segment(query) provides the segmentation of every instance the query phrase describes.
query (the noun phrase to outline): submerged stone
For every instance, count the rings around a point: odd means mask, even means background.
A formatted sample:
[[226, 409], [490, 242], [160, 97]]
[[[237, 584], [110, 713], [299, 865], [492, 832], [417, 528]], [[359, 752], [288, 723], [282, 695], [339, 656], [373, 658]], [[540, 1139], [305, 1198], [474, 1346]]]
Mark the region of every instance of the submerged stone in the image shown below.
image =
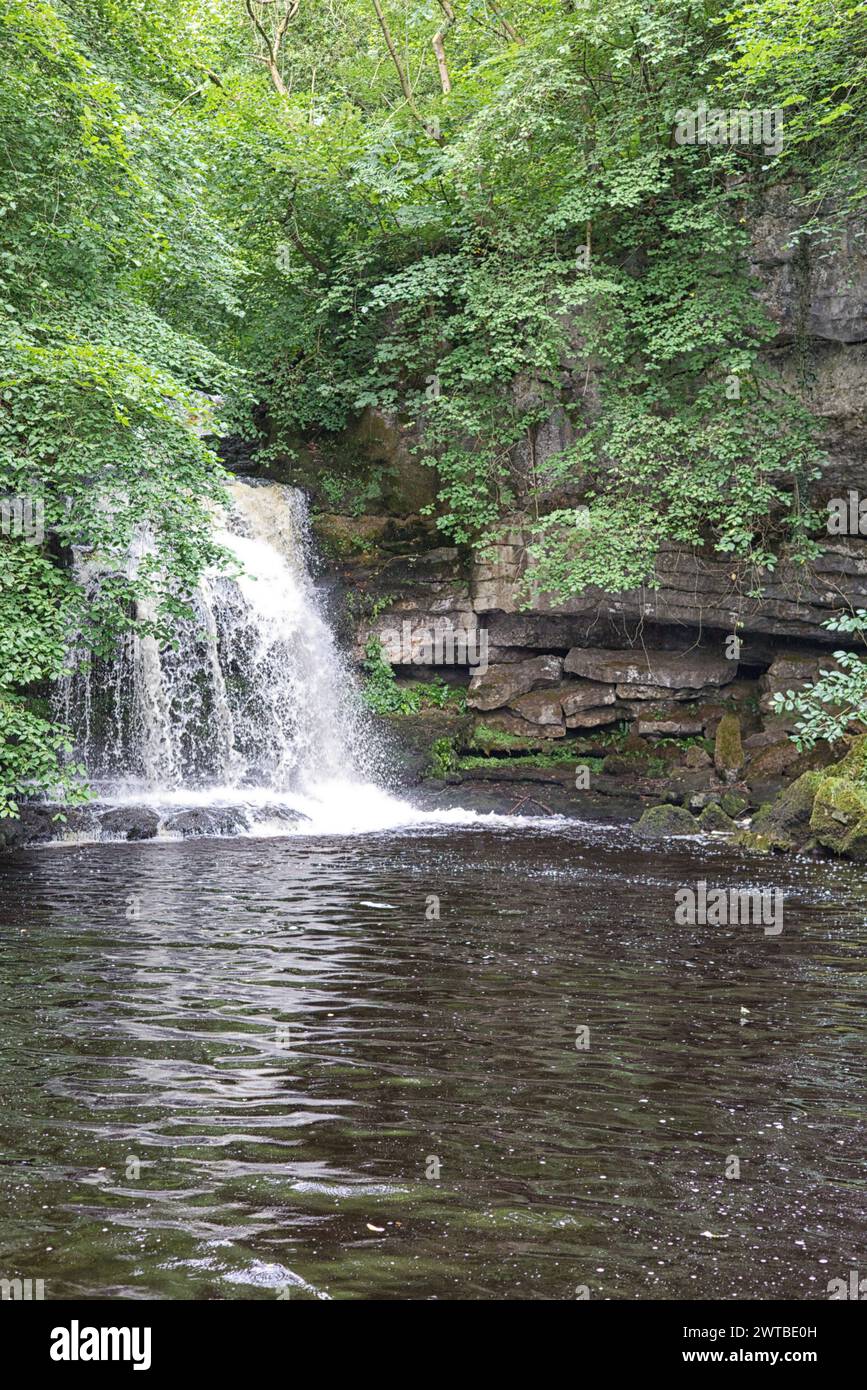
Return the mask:
[[185, 837], [231, 835], [245, 828], [247, 819], [239, 808], [191, 808], [176, 813], [164, 820], [162, 829], [171, 833], [179, 833]]
[[152, 807], [131, 805], [118, 807], [104, 813], [99, 818], [99, 825], [102, 833], [110, 837], [134, 841], [155, 838], [159, 827], [159, 815]]

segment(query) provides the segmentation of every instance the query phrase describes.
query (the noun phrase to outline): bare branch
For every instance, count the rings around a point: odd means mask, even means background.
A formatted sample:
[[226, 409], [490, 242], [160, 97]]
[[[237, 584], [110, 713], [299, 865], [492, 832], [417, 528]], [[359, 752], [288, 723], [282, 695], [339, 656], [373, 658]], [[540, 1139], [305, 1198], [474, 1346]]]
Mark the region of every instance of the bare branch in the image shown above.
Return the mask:
[[447, 64], [444, 43], [445, 35], [455, 22], [456, 18], [455, 12], [450, 0], [438, 0], [445, 17], [445, 22], [433, 36], [432, 43], [435, 55], [443, 94], [447, 95], [451, 90], [452, 86]]
[[495, 0], [488, 0], [489, 6], [509, 40], [520, 45], [524, 45], [524, 40], [518, 33], [514, 27], [507, 18], [501, 11]]
[[244, 0], [246, 11], [265, 48], [265, 54], [262, 59], [266, 66], [276, 91], [282, 96], [288, 96], [288, 90], [283, 80], [279, 64], [280, 49], [288, 28], [299, 12], [301, 0], [286, 0], [285, 8], [274, 29], [273, 38], [268, 33], [254, 7], [254, 3], [261, 9], [276, 4], [276, 0]]

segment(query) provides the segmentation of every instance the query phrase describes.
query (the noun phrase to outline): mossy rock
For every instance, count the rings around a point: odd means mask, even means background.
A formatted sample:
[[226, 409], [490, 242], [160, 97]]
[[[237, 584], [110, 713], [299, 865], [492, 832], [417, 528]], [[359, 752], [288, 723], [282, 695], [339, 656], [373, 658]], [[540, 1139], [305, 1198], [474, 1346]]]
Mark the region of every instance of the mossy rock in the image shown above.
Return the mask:
[[698, 824], [689, 811], [683, 806], [663, 804], [649, 807], [642, 815], [635, 828], [637, 833], [647, 836], [657, 836], [662, 837], [692, 835], [698, 833]]
[[698, 825], [703, 832], [725, 832], [730, 833], [736, 831], [737, 827], [731, 817], [727, 815], [720, 805], [712, 802], [705, 806], [698, 818]]
[[838, 762], [825, 767], [826, 776], [844, 778], [867, 787], [867, 735], [861, 735], [854, 740], [844, 757]]
[[764, 802], [759, 807], [752, 818], [752, 827], [759, 830], [763, 825], [767, 824], [773, 812], [775, 804], [774, 802]]
[[824, 772], [813, 770], [805, 773], [782, 791], [777, 799], [760, 807], [753, 820], [752, 829], [780, 842], [788, 847], [808, 837], [813, 806], [817, 791], [825, 777]]
[[822, 780], [816, 792], [809, 825], [817, 841], [837, 854], [863, 861], [867, 858], [867, 787], [863, 787], [846, 777], [826, 776]]
[[774, 837], [759, 833], [752, 830], [746, 830], [738, 833], [733, 842], [737, 847], [760, 853], [770, 853], [776, 849], [794, 847], [789, 843], [784, 845], [779, 843]]
[[861, 863], [867, 862], [867, 818], [863, 818], [855, 827], [847, 838], [842, 853], [849, 859]]
[[406, 786], [415, 785], [428, 776], [441, 777], [453, 768], [444, 764], [447, 744], [455, 751], [464, 747], [469, 739], [472, 721], [468, 716], [445, 710], [434, 710], [410, 714], [384, 716], [380, 724], [387, 730], [389, 754], [397, 785]]
[[494, 727], [482, 721], [475, 724], [471, 737], [467, 745], [468, 750], [488, 755], [498, 755], [550, 752], [550, 740], [535, 736], [531, 731], [525, 734], [516, 734]]
[[739, 793], [728, 791], [720, 796], [718, 804], [728, 817], [735, 818], [743, 813], [749, 808], [749, 802], [747, 798]]
[[714, 750], [714, 763], [718, 773], [727, 781], [736, 781], [743, 769], [745, 762], [741, 733], [740, 717], [732, 713], [726, 713], [720, 721], [716, 731]]

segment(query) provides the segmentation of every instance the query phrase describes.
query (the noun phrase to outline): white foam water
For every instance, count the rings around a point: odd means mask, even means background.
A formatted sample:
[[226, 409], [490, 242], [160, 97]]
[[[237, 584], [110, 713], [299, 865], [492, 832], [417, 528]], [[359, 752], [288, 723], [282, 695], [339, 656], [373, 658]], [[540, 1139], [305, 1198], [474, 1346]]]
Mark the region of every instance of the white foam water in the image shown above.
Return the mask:
[[[376, 779], [383, 760], [354, 680], [325, 614], [309, 570], [308, 521], [303, 493], [284, 485], [236, 481], [230, 486], [231, 508], [217, 523], [216, 537], [235, 559], [236, 573], [205, 572], [192, 599], [193, 618], [180, 624], [174, 647], [161, 647], [152, 636], [127, 635], [110, 663], [78, 658], [76, 672], [64, 683], [58, 713], [74, 731], [77, 757], [84, 762], [102, 806], [146, 806], [160, 814], [159, 838], [179, 838], [172, 819], [179, 812], [215, 812], [223, 833], [347, 835], [427, 824], [497, 823], [508, 819], [457, 810], [424, 812], [383, 789]], [[147, 535], [141, 535], [127, 562], [131, 575], [148, 549]], [[96, 590], [103, 576], [81, 563], [80, 581]], [[138, 617], [151, 616], [141, 604]]]

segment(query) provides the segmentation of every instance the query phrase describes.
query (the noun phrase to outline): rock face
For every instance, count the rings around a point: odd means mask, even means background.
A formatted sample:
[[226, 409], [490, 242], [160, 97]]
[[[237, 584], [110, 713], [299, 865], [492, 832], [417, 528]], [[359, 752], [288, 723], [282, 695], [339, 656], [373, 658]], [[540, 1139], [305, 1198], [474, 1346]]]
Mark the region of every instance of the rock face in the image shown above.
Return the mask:
[[[544, 724], [535, 724], [514, 713], [498, 711], [485, 717], [481, 732], [478, 725], [473, 739], [483, 751], [494, 751], [498, 749], [515, 752], [539, 750], [541, 740], [565, 737], [566, 729], [564, 723]], [[489, 738], [489, 733], [499, 737]]]
[[553, 688], [549, 690], [537, 691], [515, 697], [509, 704], [510, 710], [529, 722], [534, 724], [563, 726], [565, 722], [563, 708], [563, 689]]
[[575, 647], [568, 652], [564, 662], [564, 671], [593, 679], [619, 683], [625, 687], [648, 692], [634, 697], [654, 699], [658, 690], [665, 692], [687, 688], [695, 690], [708, 686], [721, 686], [734, 679], [737, 673], [737, 662], [729, 661], [724, 657], [696, 651], [683, 654], [637, 649], [622, 651]]
[[[615, 594], [593, 589], [562, 603], [543, 593], [531, 593], [527, 612], [522, 587], [528, 563], [531, 482], [544, 475], [546, 461], [573, 443], [574, 431], [567, 401], [553, 408], [528, 441], [515, 445], [509, 461], [515, 504], [496, 546], [475, 557], [443, 548], [434, 522], [418, 514], [437, 497], [436, 472], [416, 462], [416, 426], [369, 409], [331, 445], [301, 441], [297, 465], [285, 462], [285, 479], [318, 491], [322, 476], [341, 476], [341, 457], [352, 456], [351, 476], [363, 477], [369, 515], [359, 516], [349, 500], [316, 519], [318, 533], [336, 555], [349, 585], [375, 602], [392, 597], [399, 615], [423, 624], [443, 615], [470, 631], [486, 630], [494, 662], [518, 661], [530, 650], [563, 656], [574, 646], [616, 649], [640, 627], [671, 635], [683, 651], [696, 644], [720, 658], [722, 635], [737, 632], [744, 641], [773, 638], [828, 647], [837, 640], [821, 623], [841, 606], [867, 607], [867, 537], [824, 537], [824, 552], [810, 570], [785, 564], [761, 577], [762, 596], [752, 597], [754, 586], [730, 559], [707, 546], [695, 550], [673, 543], [662, 546], [652, 583], [645, 588]], [[853, 223], [827, 245], [795, 236], [802, 215], [795, 190], [781, 183], [748, 211], [755, 290], [777, 330], [765, 352], [784, 380], [807, 390], [830, 462], [810, 501], [818, 506], [852, 488], [867, 496], [867, 253], [861, 227]], [[594, 372], [580, 371], [581, 404], [593, 408], [600, 391]], [[514, 383], [514, 402], [522, 407], [538, 400], [538, 388], [529, 376]], [[393, 624], [396, 611], [358, 623], [359, 647], [371, 631]], [[561, 484], [552, 505], [570, 505], [569, 484]], [[642, 685], [674, 690], [672, 684], [645, 675]], [[580, 324], [566, 325], [580, 357]], [[566, 373], [563, 391], [577, 390], [574, 377]], [[607, 681], [598, 671], [586, 669], [579, 674]], [[374, 473], [358, 473], [363, 460]]]
[[698, 715], [690, 717], [687, 713], [673, 717], [651, 718], [638, 718], [637, 725], [637, 734], [658, 737], [683, 737], [698, 736], [704, 732], [704, 722]]
[[562, 708], [567, 718], [575, 715], [580, 711], [612, 705], [615, 701], [615, 690], [612, 686], [593, 680], [587, 680], [580, 683], [575, 682], [563, 687]]
[[468, 704], [472, 709], [489, 710], [509, 705], [514, 698], [535, 690], [543, 686], [552, 686], [561, 681], [563, 662], [552, 655], [519, 662], [490, 667], [486, 673], [473, 677], [469, 686]]
[[621, 706], [609, 705], [598, 708], [579, 709], [568, 716], [566, 720], [566, 727], [572, 729], [589, 729], [616, 722], [623, 718], [624, 711]]
[[[737, 570], [710, 550], [694, 551], [668, 542], [661, 547], [654, 578], [658, 587], [610, 594], [590, 588], [581, 595], [559, 603], [544, 594], [534, 594], [532, 601], [534, 613], [582, 618], [592, 627], [600, 618], [694, 630], [718, 629], [722, 633], [755, 633], [831, 644], [837, 640], [821, 624], [842, 606], [867, 607], [867, 538], [831, 539], [811, 570], [782, 563], [774, 573], [763, 575], [763, 596], [757, 599], [737, 590]], [[496, 568], [496, 577], [481, 579], [479, 569], [474, 569], [471, 586], [475, 611], [481, 613], [497, 610], [510, 614], [518, 610], [531, 539], [526, 517], [513, 517], [513, 524], [524, 526], [522, 547], [509, 547], [516, 558], [503, 558]]]
[[773, 709], [773, 696], [775, 692], [800, 691], [817, 680], [822, 670], [837, 670], [837, 665], [832, 656], [815, 650], [794, 647], [775, 655], [768, 669], [762, 676], [759, 683], [762, 694], [759, 708], [768, 713]]

